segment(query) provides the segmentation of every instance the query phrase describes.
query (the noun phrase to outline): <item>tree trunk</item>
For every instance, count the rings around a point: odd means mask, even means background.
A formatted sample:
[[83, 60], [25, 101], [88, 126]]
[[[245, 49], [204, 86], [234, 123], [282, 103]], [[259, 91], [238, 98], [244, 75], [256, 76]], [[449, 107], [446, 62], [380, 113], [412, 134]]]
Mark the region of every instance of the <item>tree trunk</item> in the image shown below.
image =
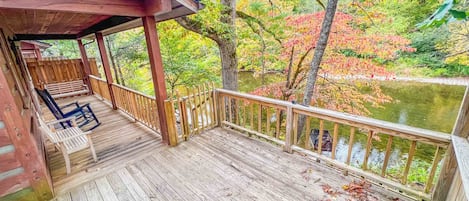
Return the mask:
[[121, 84], [124, 86], [126, 86], [122, 71], [122, 66], [121, 68], [120, 59], [119, 61], [118, 57], [115, 58], [116, 62], [117, 70], [120, 80], [121, 80]]
[[117, 71], [114, 55], [112, 54], [112, 50], [111, 48], [113, 39], [109, 38], [108, 37], [106, 41], [107, 45], [107, 50], [111, 61], [111, 65], [114, 72], [114, 77], [116, 81], [116, 83], [120, 85], [120, 80], [118, 75], [119, 75]]
[[[307, 82], [302, 103], [301, 104], [305, 106], [310, 106], [311, 101], [313, 96], [315, 84], [317, 79], [317, 76], [319, 69], [327, 44], [332, 24], [335, 14], [337, 6], [338, 0], [329, 0], [327, 6], [325, 16], [322, 25], [320, 36], [316, 44], [313, 59], [307, 77]], [[302, 131], [304, 127], [306, 118], [304, 115], [300, 115], [298, 122], [298, 134], [297, 138], [300, 139], [302, 134], [301, 130]]]
[[[222, 78], [223, 88], [226, 89], [236, 91], [238, 90], [238, 64], [236, 50], [236, 29], [235, 24], [236, 10], [236, 0], [221, 0], [222, 8], [220, 11], [220, 17], [219, 22], [223, 25], [224, 29], [222, 32], [209, 24], [205, 24], [197, 20], [186, 17], [181, 17], [174, 20], [186, 29], [207, 37], [216, 42], [219, 47], [222, 67]], [[236, 118], [237, 112], [236, 103], [233, 99], [230, 104], [226, 103], [227, 108], [224, 109], [228, 110], [231, 106], [232, 113]]]
[[222, 68], [222, 76], [223, 88], [235, 91], [239, 90], [238, 89], [238, 74], [237, 63], [236, 48], [236, 44], [232, 41], [224, 41], [220, 43], [219, 44]]
[[261, 51], [261, 61], [262, 71], [261, 80], [262, 78], [261, 83], [263, 87], [265, 84], [265, 57], [266, 45], [261, 31], [260, 30], [258, 35], [259, 35], [261, 39], [262, 50]]
[[227, 25], [227, 29], [222, 34], [218, 43], [220, 49], [222, 69], [223, 88], [235, 91], [239, 90], [238, 89], [238, 71], [237, 66], [238, 64], [236, 50], [236, 29], [235, 25], [236, 13], [236, 0], [220, 0], [223, 7], [221, 11], [220, 22]]

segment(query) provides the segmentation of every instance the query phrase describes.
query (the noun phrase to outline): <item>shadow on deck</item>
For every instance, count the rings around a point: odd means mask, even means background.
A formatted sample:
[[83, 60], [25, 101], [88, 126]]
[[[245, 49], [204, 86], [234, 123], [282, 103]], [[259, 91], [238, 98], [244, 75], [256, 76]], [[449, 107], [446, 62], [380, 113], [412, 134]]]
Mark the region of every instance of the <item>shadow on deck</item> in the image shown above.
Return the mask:
[[[349, 183], [352, 179], [317, 163], [310, 157], [286, 153], [274, 145], [248, 137], [233, 131], [217, 128], [205, 132], [173, 148], [162, 145], [159, 137], [139, 123], [134, 123], [119, 112], [114, 110], [93, 96], [77, 98], [81, 102], [90, 102], [103, 124], [95, 130], [92, 136], [100, 162], [96, 164], [92, 162], [91, 156], [87, 150], [72, 155], [72, 175], [65, 176], [65, 166], [61, 155], [49, 145], [50, 166], [54, 182], [57, 200], [202, 200], [322, 200], [333, 199], [344, 200], [352, 198], [340, 188]], [[391, 200], [398, 196], [373, 186], [368, 196], [368, 200]], [[326, 184], [341, 193], [326, 194], [323, 188]]]

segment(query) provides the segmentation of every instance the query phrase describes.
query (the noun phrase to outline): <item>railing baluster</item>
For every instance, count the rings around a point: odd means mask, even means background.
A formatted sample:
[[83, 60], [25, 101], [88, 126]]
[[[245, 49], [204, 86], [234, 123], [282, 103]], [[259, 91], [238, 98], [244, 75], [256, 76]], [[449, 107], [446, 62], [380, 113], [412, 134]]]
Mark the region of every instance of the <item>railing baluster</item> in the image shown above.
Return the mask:
[[239, 102], [240, 100], [239, 99], [235, 99], [235, 104], [234, 102], [236, 110], [235, 112], [236, 118], [236, 125], [240, 125], [240, 117]]
[[310, 129], [311, 131], [310, 127], [311, 125], [310, 121], [311, 123], [311, 119], [308, 115], [308, 117], [306, 117], [306, 123], [305, 121], [306, 126], [305, 143], [305, 149], [309, 150], [311, 149], [310, 134], [311, 134]]
[[209, 127], [211, 123], [211, 119], [209, 113], [210, 102], [209, 89], [207, 84], [205, 83], [203, 84], [204, 92], [204, 99], [205, 103], [204, 104], [204, 108], [205, 120], [206, 124], [205, 128], [207, 128]]
[[351, 127], [350, 129], [350, 133], [349, 142], [347, 158], [346, 163], [348, 165], [350, 165], [352, 150], [354, 141], [355, 131], [355, 127]]
[[275, 138], [278, 139], [279, 139], [280, 133], [281, 119], [281, 115], [280, 117], [281, 110], [277, 108], [276, 111], [276, 125]]
[[424, 192], [427, 193], [429, 192], [432, 186], [434, 177], [435, 175], [440, 158], [439, 156], [440, 148], [441, 147], [437, 146], [433, 159], [433, 160], [430, 173], [429, 174], [428, 179], [425, 185], [425, 189]]
[[291, 106], [287, 106], [286, 116], [286, 125], [285, 142], [284, 151], [291, 153], [292, 153], [292, 147], [291, 149], [292, 141], [292, 129], [294, 129], [293, 126], [293, 110]]
[[362, 166], [363, 171], [368, 169], [367, 163], [368, 165], [368, 160], [371, 152], [372, 142], [373, 137], [374, 133], [371, 129], [368, 133], [367, 138], [367, 142], [366, 147], [365, 154]]
[[233, 105], [232, 107], [233, 99], [230, 97], [228, 97], [228, 102], [227, 100], [228, 106], [229, 122], [231, 123], [235, 123], [233, 121], [233, 113], [232, 115]]
[[263, 105], [259, 104], [258, 109], [257, 123], [258, 123], [257, 131], [261, 133], [262, 133], [262, 106]]
[[142, 105], [144, 108], [143, 113], [144, 111], [143, 116], [144, 121], [147, 125], [151, 125], [151, 121], [149, 119], [149, 113], [151, 112], [150, 109], [147, 99], [142, 96], [141, 95], [142, 101]]
[[204, 103], [202, 99], [204, 97], [202, 96], [203, 92], [200, 88], [201, 88], [200, 85], [198, 86], [196, 86], [197, 92], [198, 104], [196, 106], [196, 110], [197, 108], [199, 109], [201, 125], [200, 129], [201, 129], [202, 131], [205, 126], [204, 125], [204, 116], [203, 105]]
[[221, 125], [223, 126], [224, 124], [222, 122], [226, 121], [226, 96], [220, 95], [219, 93], [220, 103], [220, 113], [221, 111], [220, 117]]
[[204, 84], [202, 84], [197, 86], [199, 92], [199, 96], [200, 104], [199, 106], [201, 115], [200, 114], [202, 121], [202, 130], [204, 130], [207, 126], [207, 120], [205, 108], [206, 104], [205, 93]]
[[252, 102], [250, 102], [250, 122], [251, 130], [254, 130], [254, 103]]
[[192, 93], [189, 87], [186, 87], [186, 89], [188, 97], [188, 103], [187, 101], [189, 108], [190, 116], [190, 120], [192, 125], [190, 134], [196, 134], [196, 130], [195, 115], [195, 111], [193, 111], [193, 95], [191, 98]]
[[160, 127], [159, 128], [159, 123], [158, 108], [156, 103], [156, 99], [151, 99], [151, 105], [153, 109], [154, 107], [154, 111], [153, 115], [155, 120], [154, 119], [154, 123], [155, 129], [159, 129]]
[[211, 109], [213, 116], [212, 115], [213, 124], [212, 124], [213, 126], [218, 125], [220, 125], [218, 121], [219, 120], [218, 117], [219, 114], [218, 113], [220, 108], [218, 104], [218, 95], [215, 90], [214, 82], [211, 82], [211, 91], [212, 97], [211, 95], [212, 100]]
[[270, 108], [267, 107], [266, 110], [266, 134], [270, 136], [270, 120], [271, 116], [270, 118], [271, 115]]
[[246, 127], [246, 119], [247, 121], [246, 116], [246, 102], [244, 99], [242, 102], [242, 114], [243, 112], [242, 121], [243, 119], [242, 124], [242, 125], [245, 129]]
[[[146, 109], [145, 112], [146, 110], [145, 118], [146, 116], [147, 125], [151, 125], [153, 124], [151, 119], [153, 115], [151, 115], [152, 111], [151, 103], [148, 98], [142, 97], [143, 98]], [[171, 107], [173, 107], [172, 105]]]
[[136, 120], [141, 121], [140, 116], [141, 108], [140, 108], [141, 106], [139, 102], [139, 96], [137, 94], [133, 94], [135, 105], [134, 104], [135, 109], [135, 113], [134, 116]]
[[391, 153], [393, 138], [393, 136], [389, 136], [386, 148], [385, 156], [382, 169], [381, 174], [382, 177], [385, 177], [386, 175], [386, 171], [390, 157]]
[[199, 114], [198, 107], [197, 107], [199, 103], [198, 102], [198, 98], [197, 94], [196, 87], [192, 87], [192, 91], [194, 107], [193, 110], [194, 110], [195, 124], [196, 134], [200, 134], [201, 132], [199, 121]]
[[324, 120], [320, 119], [319, 124], [320, 129], [319, 127], [318, 145], [318, 153], [321, 154], [322, 152], [323, 137], [324, 133]]
[[331, 158], [334, 159], [336, 158], [336, 150], [338, 138], [339, 127], [338, 123], [334, 123], [333, 137], [332, 141], [333, 139], [331, 154]]
[[402, 184], [407, 184], [407, 178], [410, 168], [411, 164], [413, 160], [413, 157], [415, 153], [416, 147], [416, 141], [412, 141], [409, 151], [408, 158], [405, 168], [404, 173], [402, 179]]
[[298, 139], [298, 124], [297, 126], [298, 122], [298, 115], [297, 113], [293, 113], [293, 145], [296, 145], [298, 142], [297, 143]]
[[187, 114], [185, 100], [182, 98], [178, 92], [176, 92], [177, 101], [179, 105], [180, 120], [181, 124], [182, 138], [183, 136], [184, 141], [187, 141], [188, 139], [188, 130], [187, 125], [188, 127]]

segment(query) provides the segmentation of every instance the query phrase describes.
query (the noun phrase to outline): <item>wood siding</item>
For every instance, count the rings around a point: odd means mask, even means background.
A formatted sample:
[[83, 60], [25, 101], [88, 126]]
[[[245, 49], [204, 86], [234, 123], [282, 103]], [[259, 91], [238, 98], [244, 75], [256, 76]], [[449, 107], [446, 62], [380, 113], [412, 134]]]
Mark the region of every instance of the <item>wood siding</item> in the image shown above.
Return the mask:
[[7, 39], [8, 35], [1, 30], [0, 35], [0, 97], [0, 197], [13, 200], [19, 199], [40, 200], [50, 199], [52, 196], [50, 178], [47, 171], [41, 136], [37, 131], [36, 121], [33, 117], [36, 109], [32, 103], [30, 80], [18, 47], [10, 45], [14, 43], [8, 43]]

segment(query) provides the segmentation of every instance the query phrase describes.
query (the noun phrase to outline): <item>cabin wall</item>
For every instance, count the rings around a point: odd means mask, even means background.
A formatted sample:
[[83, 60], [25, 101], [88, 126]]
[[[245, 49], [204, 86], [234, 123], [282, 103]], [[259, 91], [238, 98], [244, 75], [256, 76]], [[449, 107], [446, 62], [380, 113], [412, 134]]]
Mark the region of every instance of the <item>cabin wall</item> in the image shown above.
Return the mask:
[[52, 190], [50, 178], [46, 164], [43, 141], [37, 126], [37, 121], [34, 114], [38, 110], [33, 102], [35, 98], [32, 94], [32, 87], [27, 69], [23, 61], [19, 47], [10, 41], [14, 35], [0, 23], [0, 133], [0, 200], [47, 200], [52, 198]]

